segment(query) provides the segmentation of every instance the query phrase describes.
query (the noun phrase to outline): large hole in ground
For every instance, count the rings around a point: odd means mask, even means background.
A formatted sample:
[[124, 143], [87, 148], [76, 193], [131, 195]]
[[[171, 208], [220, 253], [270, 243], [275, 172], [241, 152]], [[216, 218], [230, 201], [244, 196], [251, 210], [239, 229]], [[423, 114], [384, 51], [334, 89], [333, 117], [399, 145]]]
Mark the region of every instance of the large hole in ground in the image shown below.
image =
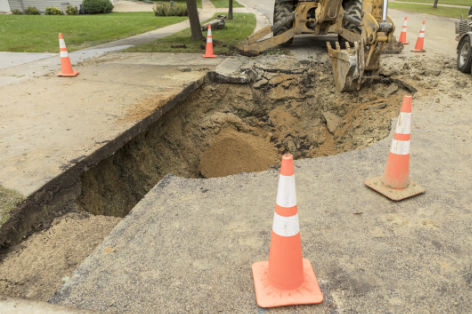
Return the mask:
[[82, 193], [77, 202], [81, 208], [94, 214], [118, 216], [125, 216], [140, 199], [167, 173], [187, 177], [212, 177], [229, 175], [241, 172], [260, 171], [278, 163], [281, 154], [291, 152], [296, 159], [330, 155], [364, 147], [387, 136], [389, 132], [391, 119], [398, 114], [402, 98], [406, 91], [394, 83], [375, 83], [358, 92], [340, 93], [335, 92], [330, 65], [325, 63], [306, 62], [297, 65], [295, 70], [281, 72], [277, 69], [265, 66], [255, 67], [256, 81], [251, 85], [242, 85], [209, 83], [193, 93], [182, 103], [170, 111], [145, 132], [139, 135], [112, 156], [82, 175]]

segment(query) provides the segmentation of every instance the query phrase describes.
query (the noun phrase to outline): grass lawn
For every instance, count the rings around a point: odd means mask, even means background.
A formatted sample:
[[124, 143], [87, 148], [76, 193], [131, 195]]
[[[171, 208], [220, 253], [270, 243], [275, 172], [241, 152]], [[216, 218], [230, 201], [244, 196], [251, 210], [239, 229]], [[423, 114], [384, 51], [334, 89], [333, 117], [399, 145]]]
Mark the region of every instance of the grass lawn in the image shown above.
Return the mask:
[[432, 6], [428, 6], [417, 4], [396, 3], [390, 2], [388, 7], [392, 9], [397, 9], [406, 11], [417, 12], [435, 15], [454, 18], [460, 18], [461, 14], [466, 17], [468, 13], [468, 9], [463, 8], [459, 8], [443, 7], [433, 8]]
[[129, 13], [114, 13], [98, 15], [57, 16], [41, 15], [0, 15], [0, 51], [27, 52], [59, 52], [58, 33], [62, 32], [69, 51], [81, 49], [105, 42], [127, 37], [186, 20], [188, 17], [155, 17], [153, 12], [131, 12]]
[[[214, 45], [214, 52], [218, 55], [224, 55], [231, 54], [232, 47], [238, 43], [243, 39], [247, 38], [254, 30], [256, 23], [256, 19], [254, 14], [240, 13], [234, 13], [234, 20], [226, 20], [226, 25], [224, 29], [220, 30], [212, 30]], [[141, 52], [204, 52], [204, 48], [200, 47], [205, 43], [202, 41], [196, 41], [191, 39], [191, 33], [189, 28], [178, 33], [157, 40], [153, 42], [130, 48], [126, 51]], [[175, 45], [181, 45], [185, 44], [187, 48], [171, 48]], [[226, 14], [221, 12], [214, 15]], [[221, 43], [225, 43], [224, 47]]]
[[[211, 1], [216, 8], [228, 8], [229, 6], [229, 0], [211, 0]], [[245, 7], [239, 3], [235, 0], [233, 0], [233, 8], [234, 8]]]
[[[444, 4], [451, 5], [458, 5], [469, 6], [469, 8], [472, 4], [472, 2], [470, 2], [470, 0], [438, 0], [438, 5]], [[404, 2], [411, 2], [424, 3], [428, 3], [432, 6], [434, 2], [434, 0], [399, 0], [397, 1]], [[393, 2], [390, 2], [389, 5], [390, 7], [390, 4]]]
[[[197, 0], [197, 8], [202, 8], [202, 0]], [[175, 2], [186, 3], [186, 0], [172, 0]], [[154, 0], [154, 2], [170, 2], [170, 0], [165, 1], [159, 0]]]

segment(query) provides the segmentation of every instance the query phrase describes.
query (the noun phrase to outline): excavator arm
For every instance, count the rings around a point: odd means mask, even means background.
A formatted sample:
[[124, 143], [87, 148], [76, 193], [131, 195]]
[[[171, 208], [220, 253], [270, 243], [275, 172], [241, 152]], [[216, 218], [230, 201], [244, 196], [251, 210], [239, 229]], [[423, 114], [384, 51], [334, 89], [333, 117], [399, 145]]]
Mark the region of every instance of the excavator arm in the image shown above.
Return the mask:
[[334, 47], [327, 41], [328, 52], [332, 65], [335, 84], [338, 91], [347, 91], [356, 89], [359, 90], [362, 84], [373, 77], [377, 77], [380, 67], [380, 57], [383, 46], [391, 41], [394, 29], [393, 21], [387, 16], [388, 0], [383, 0], [382, 13], [382, 18], [379, 22], [372, 13], [368, 13], [364, 10], [364, 15], [360, 25], [362, 30], [360, 40], [355, 42], [353, 49], [348, 42], [343, 50], [337, 42]]
[[255, 56], [268, 49], [275, 47], [284, 43], [288, 41], [295, 36], [295, 30], [296, 29], [292, 28], [281, 34], [262, 40], [260, 40], [273, 32], [271, 26], [266, 26], [268, 27], [263, 28], [239, 44], [236, 48], [244, 55], [251, 56]]
[[[325, 33], [338, 34], [346, 40], [343, 48], [337, 41], [334, 47], [327, 41], [328, 52], [332, 65], [334, 78], [336, 86], [339, 91], [347, 91], [360, 88], [363, 83], [374, 76], [378, 75], [380, 54], [384, 44], [391, 41], [394, 28], [393, 22], [387, 15], [388, 0], [364, 0], [355, 8], [362, 11], [362, 19], [360, 13], [358, 17], [351, 15], [341, 9], [341, 0], [321, 0], [316, 2], [312, 1], [299, 2], [294, 12], [271, 27], [265, 27], [242, 42], [236, 47], [243, 55], [255, 56], [266, 50], [287, 42], [296, 35], [305, 33], [322, 34], [320, 27], [324, 22]], [[285, 22], [290, 22], [291, 27], [282, 33], [268, 37], [280, 25], [285, 25]], [[345, 24], [355, 25], [351, 29], [345, 28]], [[348, 43], [353, 41], [353, 45]]]

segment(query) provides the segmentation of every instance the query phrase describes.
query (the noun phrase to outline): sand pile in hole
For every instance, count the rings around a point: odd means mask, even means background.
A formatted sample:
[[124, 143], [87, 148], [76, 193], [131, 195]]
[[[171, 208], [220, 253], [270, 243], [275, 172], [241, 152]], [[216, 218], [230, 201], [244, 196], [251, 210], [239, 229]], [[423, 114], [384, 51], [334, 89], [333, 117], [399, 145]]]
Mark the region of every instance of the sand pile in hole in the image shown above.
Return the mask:
[[199, 170], [204, 177], [220, 177], [243, 172], [265, 171], [271, 165], [277, 164], [278, 159], [276, 150], [272, 144], [262, 138], [246, 133], [239, 132], [231, 128], [225, 128], [218, 134], [206, 150], [201, 154], [200, 159]]

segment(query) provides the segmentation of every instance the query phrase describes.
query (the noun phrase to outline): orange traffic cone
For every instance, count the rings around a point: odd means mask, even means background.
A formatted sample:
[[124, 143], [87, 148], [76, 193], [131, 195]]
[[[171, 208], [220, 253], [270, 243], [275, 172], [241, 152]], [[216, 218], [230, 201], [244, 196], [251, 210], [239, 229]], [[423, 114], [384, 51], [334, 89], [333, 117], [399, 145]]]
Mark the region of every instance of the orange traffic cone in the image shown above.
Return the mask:
[[423, 50], [425, 31], [425, 20], [423, 20], [422, 26], [418, 37], [416, 43], [415, 48], [411, 51], [416, 52], [425, 52], [424, 48]]
[[407, 29], [407, 17], [404, 18], [404, 22], [403, 24], [401, 34], [400, 32], [399, 42], [405, 45], [410, 44], [406, 41]]
[[314, 304], [323, 302], [323, 296], [318, 283], [310, 261], [302, 258], [301, 237], [300, 239], [298, 212], [296, 200], [295, 180], [292, 154], [285, 154], [282, 159], [271, 238], [269, 260], [253, 263], [252, 268], [257, 304], [262, 308], [301, 304]]
[[57, 74], [58, 76], [67, 77], [74, 77], [76, 76], [80, 73], [78, 72], [73, 71], [65, 43], [62, 33], [59, 33], [60, 59], [61, 57], [61, 72]]
[[385, 170], [383, 177], [370, 178], [365, 181], [366, 185], [376, 191], [393, 200], [397, 201], [417, 195], [425, 192], [424, 188], [409, 180], [409, 159], [410, 155], [409, 150], [410, 146], [411, 118], [412, 96], [404, 96], [400, 114], [397, 122], [395, 131]]
[[213, 52], [213, 45], [211, 28], [211, 24], [208, 25], [207, 39], [206, 46], [206, 50], [205, 54], [201, 55], [205, 58], [214, 58], [216, 57]]

